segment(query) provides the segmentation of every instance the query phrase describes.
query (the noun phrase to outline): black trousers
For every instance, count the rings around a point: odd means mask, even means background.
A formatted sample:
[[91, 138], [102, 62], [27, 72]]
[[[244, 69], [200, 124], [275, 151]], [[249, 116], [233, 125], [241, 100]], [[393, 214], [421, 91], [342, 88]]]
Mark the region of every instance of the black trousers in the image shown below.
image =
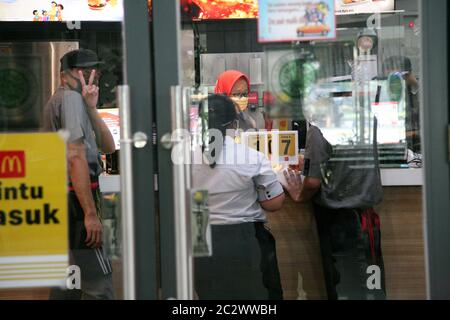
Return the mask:
[[253, 300], [282, 299], [283, 295], [277, 261], [275, 239], [263, 223], [253, 223], [249, 222], [231, 225], [212, 225], [212, 257], [196, 257], [194, 266], [195, 276], [195, 288], [200, 300]]
[[260, 267], [262, 272], [264, 285], [268, 291], [268, 296], [269, 300], [283, 300], [283, 293], [280, 274], [278, 264], [276, 250], [276, 241], [272, 234], [263, 223], [255, 223], [255, 234], [260, 246], [261, 254], [261, 262]]
[[[347, 299], [356, 300], [382, 300], [386, 299], [385, 286], [385, 277], [384, 266], [381, 249], [381, 232], [375, 221], [367, 221], [367, 219], [374, 220], [377, 216], [371, 215], [367, 216], [364, 210], [354, 209], [330, 209], [314, 204], [314, 212], [320, 244], [322, 263], [327, 294], [329, 300]], [[371, 265], [379, 268], [379, 274], [380, 290], [367, 285], [371, 282], [373, 273], [367, 273]], [[376, 284], [377, 279], [373, 278]]]

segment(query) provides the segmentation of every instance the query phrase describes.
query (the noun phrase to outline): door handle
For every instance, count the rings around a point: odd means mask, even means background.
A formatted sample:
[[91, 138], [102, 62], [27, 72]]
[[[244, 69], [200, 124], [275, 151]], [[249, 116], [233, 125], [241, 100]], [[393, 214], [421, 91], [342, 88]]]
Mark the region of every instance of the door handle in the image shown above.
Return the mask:
[[[120, 165], [120, 180], [122, 197], [121, 200], [121, 209], [123, 225], [122, 239], [123, 245], [123, 261], [124, 275], [123, 279], [124, 291], [124, 298], [127, 300], [136, 300], [136, 284], [135, 265], [134, 220], [133, 191], [132, 147], [136, 134], [131, 138], [130, 101], [130, 89], [128, 85], [123, 85], [117, 87], [117, 98], [120, 115], [121, 140]], [[141, 142], [145, 140], [140, 134], [138, 146], [146, 146]]]
[[161, 146], [165, 149], [167, 150], [171, 150], [175, 144], [183, 142], [183, 140], [181, 139], [173, 139], [171, 133], [167, 133], [163, 135], [160, 141]]

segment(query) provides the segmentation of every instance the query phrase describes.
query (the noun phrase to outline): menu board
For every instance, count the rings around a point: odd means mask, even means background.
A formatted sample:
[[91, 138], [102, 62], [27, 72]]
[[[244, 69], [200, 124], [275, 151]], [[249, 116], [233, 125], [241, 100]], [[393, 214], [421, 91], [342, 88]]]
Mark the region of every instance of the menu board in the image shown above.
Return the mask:
[[[182, 8], [181, 10], [182, 14], [194, 20], [223, 19], [242, 19], [257, 18], [260, 14], [260, 7], [267, 1], [249, 0], [180, 0]], [[383, 11], [390, 11], [394, 10], [395, 4], [395, 0], [333, 0], [329, 1], [327, 0], [318, 2], [331, 3], [335, 8], [335, 12], [340, 15], [344, 14], [373, 13]], [[274, 3], [290, 3], [294, 4], [300, 2], [307, 4], [315, 2], [314, 0], [289, 1], [275, 0]]]
[[54, 1], [48, 0], [0, 0], [0, 21], [23, 21], [46, 22], [84, 21], [123, 21], [123, 0], [58, 0]]
[[332, 40], [336, 38], [336, 33], [335, 4], [335, 0], [259, 0], [259, 7], [258, 34], [259, 42], [277, 42], [323, 40]]
[[373, 13], [387, 11], [391, 11], [395, 9], [395, 0], [336, 0], [336, 14], [339, 15], [353, 14], [364, 13]]
[[[0, 0], [0, 21], [34, 21], [38, 22], [57, 21], [123, 21], [123, 0], [58, 0], [54, 1], [48, 0]], [[182, 19], [201, 20], [242, 19], [251, 19], [258, 18], [259, 14], [258, 0], [180, 0]], [[323, 0], [327, 3], [335, 1], [335, 10], [337, 15], [364, 13], [370, 13], [394, 10], [395, 5], [394, 0]], [[277, 0], [273, 2], [283, 3], [288, 2], [296, 2], [311, 3], [315, 0], [289, 1]], [[149, 11], [152, 7], [152, 0], [148, 0]]]
[[181, 0], [182, 14], [189, 14], [193, 20], [221, 19], [239, 19], [258, 18], [258, 0], [185, 0]]

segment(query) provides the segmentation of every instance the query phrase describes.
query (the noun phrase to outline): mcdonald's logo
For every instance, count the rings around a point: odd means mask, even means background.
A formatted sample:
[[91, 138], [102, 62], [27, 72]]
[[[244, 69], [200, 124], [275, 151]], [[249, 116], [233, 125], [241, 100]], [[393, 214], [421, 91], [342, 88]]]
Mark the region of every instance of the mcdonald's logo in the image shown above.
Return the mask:
[[25, 177], [25, 151], [0, 151], [0, 178], [21, 178]]

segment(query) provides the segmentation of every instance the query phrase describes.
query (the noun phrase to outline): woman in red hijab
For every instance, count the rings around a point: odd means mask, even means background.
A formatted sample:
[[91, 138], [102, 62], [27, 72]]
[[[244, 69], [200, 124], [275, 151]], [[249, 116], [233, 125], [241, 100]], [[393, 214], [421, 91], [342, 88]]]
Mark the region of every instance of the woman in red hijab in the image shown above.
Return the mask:
[[237, 107], [239, 123], [239, 128], [245, 130], [252, 129], [256, 129], [256, 124], [255, 120], [250, 117], [247, 112], [248, 102], [248, 95], [250, 91], [250, 82], [248, 77], [243, 73], [239, 71], [235, 70], [227, 70], [221, 74], [218, 78], [215, 89], [215, 94], [223, 94], [229, 96], [233, 101]]
[[[218, 78], [215, 88], [215, 94], [223, 94], [230, 97], [235, 104], [238, 115], [239, 123], [239, 128], [245, 130], [252, 129], [256, 129], [256, 120], [252, 117], [257, 117], [257, 111], [251, 116], [248, 109], [248, 94], [250, 91], [250, 82], [248, 77], [242, 72], [235, 70], [229, 70], [222, 73]], [[269, 300], [278, 300], [283, 299], [283, 293], [277, 259], [276, 250], [276, 244], [275, 239], [271, 233], [266, 230], [255, 234], [261, 249], [261, 269], [263, 276], [264, 285], [268, 292]], [[263, 115], [259, 114], [262, 118], [263, 124], [264, 122]], [[264, 129], [264, 124], [261, 129]]]
[[[239, 81], [243, 82], [246, 86], [247, 92], [246, 90], [247, 95], [250, 88], [250, 82], [247, 76], [243, 73], [239, 71], [235, 70], [229, 70], [222, 73], [217, 80], [215, 89], [215, 93], [220, 94], [224, 94], [230, 97], [233, 91], [233, 88], [236, 84]], [[237, 91], [237, 88], [234, 89]]]

